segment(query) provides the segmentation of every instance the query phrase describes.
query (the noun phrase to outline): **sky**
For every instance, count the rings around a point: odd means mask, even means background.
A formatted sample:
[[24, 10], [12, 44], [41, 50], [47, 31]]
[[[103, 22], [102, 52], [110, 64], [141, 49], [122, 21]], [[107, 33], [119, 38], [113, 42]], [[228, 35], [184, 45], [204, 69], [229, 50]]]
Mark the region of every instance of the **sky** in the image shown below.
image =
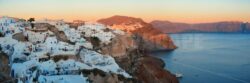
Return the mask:
[[28, 19], [27, 18], [33, 17], [37, 19], [47, 18], [54, 19], [63, 19], [67, 21], [78, 20], [93, 21], [97, 20], [101, 18], [105, 18], [110, 17], [114, 15], [120, 15], [141, 18], [147, 22], [155, 20], [166, 20], [175, 22], [198, 23], [210, 22], [227, 21], [237, 21], [250, 22], [250, 0], [0, 0], [0, 16], [8, 16], [22, 18]]

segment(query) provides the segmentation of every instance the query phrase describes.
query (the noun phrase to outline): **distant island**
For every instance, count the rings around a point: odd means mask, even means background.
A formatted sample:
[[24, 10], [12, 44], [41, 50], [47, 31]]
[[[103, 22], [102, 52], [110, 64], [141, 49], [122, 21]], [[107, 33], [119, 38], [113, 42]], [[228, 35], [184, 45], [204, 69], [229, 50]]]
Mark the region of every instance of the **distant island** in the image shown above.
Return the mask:
[[157, 20], [150, 22], [154, 27], [165, 33], [194, 33], [198, 32], [209, 33], [213, 32], [211, 33], [249, 33], [250, 31], [250, 23], [247, 22], [231, 21], [216, 22], [210, 23], [200, 23], [194, 24], [182, 23], [178, 23], [167, 21], [162, 21]]

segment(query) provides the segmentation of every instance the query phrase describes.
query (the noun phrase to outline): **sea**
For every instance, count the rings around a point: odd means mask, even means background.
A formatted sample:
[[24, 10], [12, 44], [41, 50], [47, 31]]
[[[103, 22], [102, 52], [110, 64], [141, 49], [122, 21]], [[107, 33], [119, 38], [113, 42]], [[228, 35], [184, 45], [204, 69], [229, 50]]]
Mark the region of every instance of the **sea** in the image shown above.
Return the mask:
[[157, 57], [163, 59], [166, 64], [165, 69], [169, 70], [173, 74], [179, 73], [177, 74], [182, 74], [182, 78], [178, 78], [181, 83], [250, 83], [250, 34], [238, 33], [182, 33], [180, 34], [169, 34], [175, 43], [179, 47], [175, 50], [170, 52], [166, 52], [162, 51], [152, 53]]

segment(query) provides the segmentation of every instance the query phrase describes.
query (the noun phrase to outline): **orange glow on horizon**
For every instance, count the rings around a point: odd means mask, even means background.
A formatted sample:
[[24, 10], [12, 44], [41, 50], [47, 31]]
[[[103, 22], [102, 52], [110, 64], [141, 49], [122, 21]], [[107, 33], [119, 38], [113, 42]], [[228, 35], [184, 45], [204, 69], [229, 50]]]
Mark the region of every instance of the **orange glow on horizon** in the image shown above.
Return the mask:
[[142, 18], [145, 22], [150, 22], [154, 20], [161, 20], [174, 22], [193, 23], [217, 22], [220, 21], [235, 21], [250, 22], [250, 1], [244, 0], [184, 0], [140, 0], [136, 1], [132, 0], [69, 0], [25, 0], [0, 0], [0, 16], [6, 16], [22, 18], [27, 19], [31, 17], [38, 19], [48, 18], [49, 19], [63, 19], [66, 21], [78, 20], [91, 21], [95, 21], [102, 18], [106, 18], [115, 15], [132, 16], [130, 17]]
[[[160, 17], [160, 16], [151, 17], [135, 16], [127, 15], [123, 15], [125, 16], [129, 16], [138, 18], [142, 18], [144, 21], [149, 23], [150, 22], [156, 20], [168, 21], [172, 22], [187, 23], [209, 23], [214, 22], [229, 21], [233, 21], [246, 22], [250, 22], [250, 20], [246, 18], [240, 18], [242, 19], [234, 18], [229, 18], [225, 19], [221, 18], [201, 18], [195, 17], [197, 18], [190, 17], [184, 18], [186, 17], [181, 18], [183, 17], [176, 18], [178, 17], [170, 17], [164, 16]], [[74, 20], [92, 21], [96, 21], [103, 18], [107, 18], [115, 15], [104, 16], [106, 15], [102, 16], [94, 16], [88, 17], [77, 15], [72, 15], [62, 16], [58, 15], [52, 16], [41, 16], [27, 15], [29, 16], [25, 15], [15, 15], [17, 16], [8, 15], [11, 17], [15, 17], [19, 18], [28, 19], [32, 17], [36, 19], [36, 20], [40, 20], [45, 18], [50, 19], [63, 19], [64, 21], [71, 22]]]

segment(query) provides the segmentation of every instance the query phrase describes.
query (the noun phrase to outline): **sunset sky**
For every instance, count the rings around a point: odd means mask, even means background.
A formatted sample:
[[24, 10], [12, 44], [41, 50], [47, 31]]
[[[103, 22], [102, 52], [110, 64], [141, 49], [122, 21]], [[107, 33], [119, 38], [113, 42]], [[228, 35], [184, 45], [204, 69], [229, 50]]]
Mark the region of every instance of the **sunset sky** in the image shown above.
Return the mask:
[[197, 23], [209, 22], [226, 21], [239, 21], [250, 22], [250, 0], [0, 0], [0, 16], [7, 16], [23, 18], [35, 17], [37, 19], [45, 18], [58, 19], [63, 19], [67, 21], [71, 21], [75, 19], [90, 21], [94, 21], [98, 19], [103, 18], [109, 17], [115, 15], [122, 15], [127, 16], [138, 17], [143, 19], [148, 22], [155, 20], [167, 20], [176, 22]]

